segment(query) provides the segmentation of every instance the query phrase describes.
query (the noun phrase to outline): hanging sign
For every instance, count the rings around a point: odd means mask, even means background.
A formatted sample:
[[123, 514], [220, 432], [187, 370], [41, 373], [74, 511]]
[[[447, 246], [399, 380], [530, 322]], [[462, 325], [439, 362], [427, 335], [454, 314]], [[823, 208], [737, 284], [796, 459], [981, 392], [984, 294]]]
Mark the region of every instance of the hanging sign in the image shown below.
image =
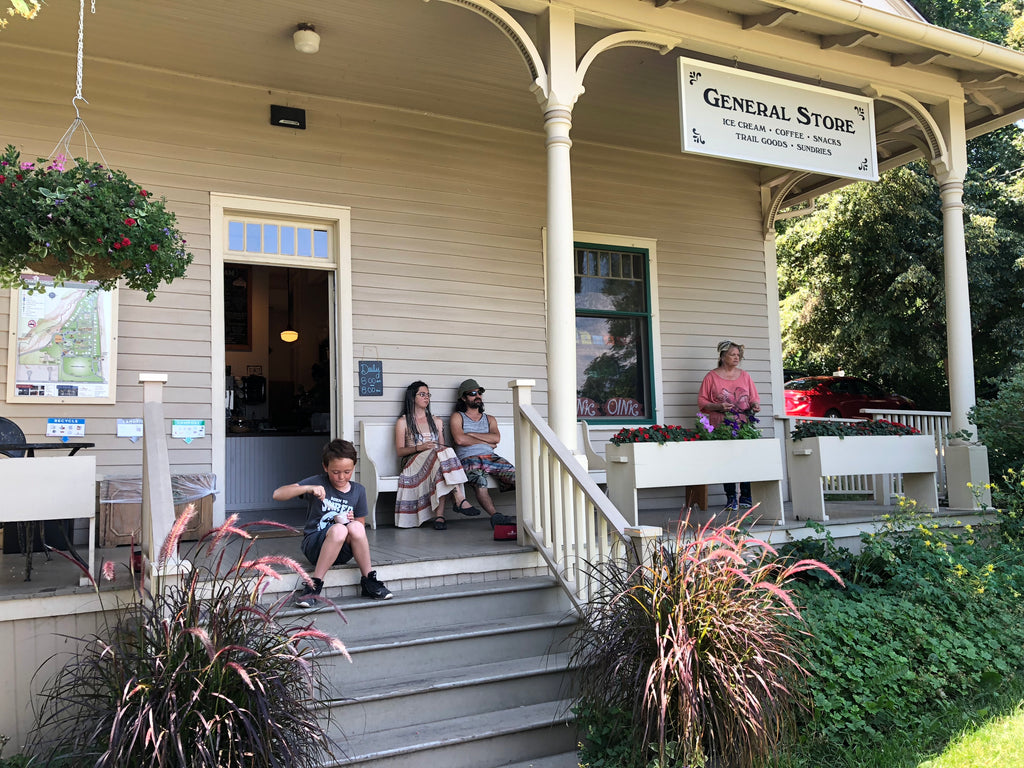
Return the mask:
[[698, 61], [679, 58], [679, 69], [682, 151], [760, 164], [872, 181], [878, 179], [873, 103], [871, 99]]

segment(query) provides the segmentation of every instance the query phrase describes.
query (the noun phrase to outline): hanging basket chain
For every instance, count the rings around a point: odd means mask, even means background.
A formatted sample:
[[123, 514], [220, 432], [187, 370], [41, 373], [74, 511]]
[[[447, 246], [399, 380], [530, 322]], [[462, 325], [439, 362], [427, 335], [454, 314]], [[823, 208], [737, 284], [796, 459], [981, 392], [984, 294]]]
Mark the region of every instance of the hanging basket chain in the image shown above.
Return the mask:
[[[83, 131], [84, 158], [89, 161], [90, 142], [98, 155], [102, 164], [109, 165], [85, 122], [81, 117], [79, 110], [78, 101], [89, 103], [82, 95], [83, 85], [84, 57], [84, 30], [85, 0], [80, 0], [76, 79], [76, 93], [72, 100], [72, 105], [75, 110], [76, 116], [48, 157], [51, 159], [62, 154], [66, 158], [72, 158], [74, 154], [71, 146], [73, 138], [80, 126]], [[91, 13], [95, 14], [95, 0], [91, 0]]]

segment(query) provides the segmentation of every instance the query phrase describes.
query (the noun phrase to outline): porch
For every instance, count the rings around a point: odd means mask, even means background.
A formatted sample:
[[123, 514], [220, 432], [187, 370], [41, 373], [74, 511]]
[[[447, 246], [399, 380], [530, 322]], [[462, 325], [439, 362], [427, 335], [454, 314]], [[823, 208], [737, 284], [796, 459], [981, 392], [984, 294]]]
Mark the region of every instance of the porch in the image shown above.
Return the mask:
[[[450, 518], [448, 531], [438, 532], [429, 527], [401, 530], [387, 524], [367, 532], [374, 564], [379, 576], [396, 594], [409, 589], [546, 573], [546, 566], [534, 547], [511, 541], [493, 541], [486, 519]], [[35, 553], [31, 582], [24, 581], [24, 554], [0, 555], [0, 621], [9, 614], [19, 615], [49, 613], [40, 605], [33, 609], [22, 604], [15, 608], [12, 602], [72, 595], [92, 595], [92, 587], [78, 587], [79, 568], [60, 554]], [[891, 508], [866, 500], [825, 501], [829, 520], [823, 524], [832, 537], [843, 544], [853, 544], [862, 532], [871, 532]], [[784, 505], [786, 523], [754, 520], [750, 533], [775, 545], [816, 534], [806, 526], [807, 516], [787, 501]], [[300, 558], [300, 535], [266, 531], [256, 534], [255, 555], [284, 554]], [[131, 547], [123, 546], [96, 549], [97, 563], [109, 561], [116, 563], [117, 581], [99, 584], [102, 591], [115, 591], [126, 586]], [[359, 581], [356, 567], [348, 565], [332, 569], [326, 582], [331, 597], [355, 595]], [[640, 510], [640, 524], [661, 527], [668, 536], [681, 519], [679, 506]], [[978, 524], [983, 519], [976, 510], [953, 510], [941, 507], [936, 516], [951, 523]], [[714, 512], [694, 512], [693, 520], [702, 523], [714, 516]], [[184, 542], [182, 552], [188, 552], [192, 542]], [[281, 589], [288, 589], [288, 576]]]

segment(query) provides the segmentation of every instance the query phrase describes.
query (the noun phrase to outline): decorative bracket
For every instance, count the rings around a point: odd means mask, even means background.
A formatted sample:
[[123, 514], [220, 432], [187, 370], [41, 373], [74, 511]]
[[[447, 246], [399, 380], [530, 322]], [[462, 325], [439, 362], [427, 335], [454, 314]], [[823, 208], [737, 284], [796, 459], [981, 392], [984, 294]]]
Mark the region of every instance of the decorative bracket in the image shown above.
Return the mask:
[[463, 7], [487, 19], [493, 24], [516, 46], [529, 70], [532, 81], [530, 90], [538, 94], [538, 99], [545, 99], [549, 96], [550, 82], [541, 54], [523, 27], [505, 10], [490, 0], [439, 0], [439, 1]]
[[785, 182], [780, 185], [773, 195], [763, 220], [763, 236], [766, 240], [773, 230], [776, 218], [783, 205], [786, 198], [791, 191], [803, 180], [811, 175], [809, 172], [793, 172]]
[[926, 148], [926, 154], [936, 175], [940, 177], [950, 172], [950, 155], [937, 123], [921, 102], [904, 92], [898, 90], [872, 86], [863, 90], [870, 97], [896, 105], [909, 114], [922, 130]]

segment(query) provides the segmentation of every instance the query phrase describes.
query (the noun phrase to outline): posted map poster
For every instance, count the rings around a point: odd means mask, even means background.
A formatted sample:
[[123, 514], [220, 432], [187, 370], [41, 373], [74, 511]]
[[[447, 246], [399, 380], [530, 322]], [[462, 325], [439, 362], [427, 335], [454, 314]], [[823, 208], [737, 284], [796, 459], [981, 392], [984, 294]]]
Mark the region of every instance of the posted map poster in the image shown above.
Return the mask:
[[11, 326], [9, 344], [8, 371], [14, 371], [8, 378], [7, 402], [115, 403], [116, 317], [116, 292], [96, 290], [94, 284], [67, 283], [59, 288], [45, 277], [26, 275], [27, 279], [38, 281], [45, 291], [36, 293], [21, 289], [11, 291]]

